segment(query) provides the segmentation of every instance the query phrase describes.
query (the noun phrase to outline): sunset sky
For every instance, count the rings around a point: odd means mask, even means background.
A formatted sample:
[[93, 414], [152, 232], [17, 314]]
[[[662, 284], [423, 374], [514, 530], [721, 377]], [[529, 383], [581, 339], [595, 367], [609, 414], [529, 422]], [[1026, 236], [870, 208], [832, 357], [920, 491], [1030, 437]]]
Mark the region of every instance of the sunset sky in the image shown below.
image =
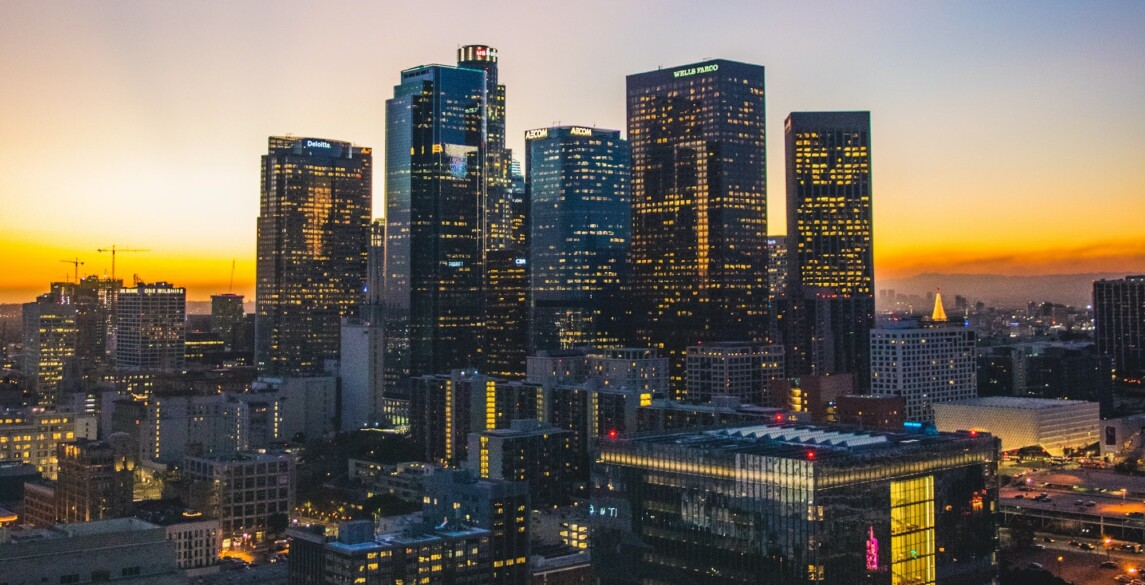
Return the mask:
[[770, 232], [785, 231], [782, 121], [791, 110], [871, 110], [877, 278], [899, 278], [922, 272], [1008, 273], [1145, 272], [1145, 2], [731, 2], [623, 1], [436, 2], [188, 1], [45, 2], [13, 0], [0, 3], [0, 303], [28, 301], [73, 270], [60, 260], [80, 257], [82, 274], [110, 272], [110, 257], [95, 250], [113, 245], [151, 250], [117, 257], [118, 276], [186, 285], [193, 300], [226, 291], [235, 261], [234, 291], [252, 296], [260, 158], [268, 136], [286, 133], [344, 140], [375, 148], [375, 216], [384, 210], [384, 104], [403, 69], [426, 63], [453, 64], [460, 44], [483, 43], [499, 48], [502, 83], [507, 84], [509, 141], [521, 159], [524, 130], [560, 123], [625, 129], [625, 74], [720, 57], [766, 66]]

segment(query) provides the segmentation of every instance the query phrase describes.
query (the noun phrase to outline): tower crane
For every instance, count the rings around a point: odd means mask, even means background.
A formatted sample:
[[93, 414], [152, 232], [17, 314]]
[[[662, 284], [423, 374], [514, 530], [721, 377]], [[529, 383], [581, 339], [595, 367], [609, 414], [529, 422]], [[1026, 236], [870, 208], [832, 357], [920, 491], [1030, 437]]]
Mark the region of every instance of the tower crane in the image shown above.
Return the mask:
[[111, 277], [112, 281], [115, 281], [115, 277], [116, 271], [115, 266], [117, 253], [132, 252], [148, 252], [151, 250], [145, 249], [117, 248], [114, 244], [109, 248], [105, 248], [97, 249], [97, 252], [102, 253], [110, 252], [111, 256], [112, 266]]
[[78, 274], [78, 270], [79, 266], [86, 264], [83, 262], [78, 260], [78, 257], [72, 260], [60, 260], [60, 262], [72, 264], [75, 270], [75, 280], [77, 284], [79, 281]]

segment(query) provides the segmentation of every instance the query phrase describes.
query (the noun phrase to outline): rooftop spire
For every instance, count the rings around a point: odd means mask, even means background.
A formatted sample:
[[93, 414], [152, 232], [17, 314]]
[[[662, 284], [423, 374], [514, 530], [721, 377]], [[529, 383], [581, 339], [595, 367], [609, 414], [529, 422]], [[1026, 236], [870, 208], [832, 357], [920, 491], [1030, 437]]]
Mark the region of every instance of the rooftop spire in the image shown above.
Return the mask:
[[931, 319], [933, 321], [947, 321], [948, 319], [942, 303], [941, 290], [942, 289], [938, 288], [935, 297], [935, 304], [932, 312]]

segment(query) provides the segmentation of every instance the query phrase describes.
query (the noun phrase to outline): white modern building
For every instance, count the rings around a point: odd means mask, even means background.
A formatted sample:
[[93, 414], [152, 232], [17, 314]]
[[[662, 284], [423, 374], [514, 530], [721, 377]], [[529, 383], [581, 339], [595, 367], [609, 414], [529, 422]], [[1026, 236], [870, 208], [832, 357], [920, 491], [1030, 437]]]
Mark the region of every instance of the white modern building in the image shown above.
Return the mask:
[[1040, 446], [1052, 455], [1059, 456], [1067, 449], [1083, 448], [1098, 443], [1100, 426], [1099, 404], [1095, 402], [1017, 397], [985, 397], [933, 405], [936, 428], [941, 432], [952, 432], [962, 430], [987, 432], [1001, 439], [1001, 451], [1012, 451], [1025, 447]]
[[973, 398], [977, 395], [974, 331], [963, 327], [921, 327], [909, 322], [881, 323], [870, 331], [871, 395], [902, 395], [906, 401], [905, 417], [909, 421], [932, 422], [934, 415], [933, 404]]

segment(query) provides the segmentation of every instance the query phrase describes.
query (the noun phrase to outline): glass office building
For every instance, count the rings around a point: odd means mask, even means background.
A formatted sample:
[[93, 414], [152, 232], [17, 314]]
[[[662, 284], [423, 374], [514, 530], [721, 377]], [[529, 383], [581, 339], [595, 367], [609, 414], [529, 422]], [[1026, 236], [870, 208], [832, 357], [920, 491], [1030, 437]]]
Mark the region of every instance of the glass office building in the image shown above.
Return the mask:
[[262, 157], [262, 188], [257, 240], [256, 327], [256, 363], [261, 374], [279, 376], [322, 372], [327, 359], [338, 358], [341, 318], [358, 315], [367, 271], [367, 253], [372, 206], [372, 149], [335, 140], [288, 137], [269, 137], [268, 153]]
[[391, 389], [406, 377], [442, 372], [477, 364], [483, 308], [482, 204], [485, 196], [486, 96], [486, 74], [483, 70], [434, 65], [406, 69], [386, 106], [386, 211], [385, 311], [386, 385]]
[[985, 434], [890, 433], [795, 425], [767, 424], [717, 430], [678, 432], [602, 441], [593, 472], [589, 511], [593, 520], [592, 537], [593, 565], [602, 583], [715, 584], [733, 583], [918, 585], [989, 582], [996, 573], [996, 536], [995, 525], [997, 440]]
[[724, 60], [714, 60], [627, 76], [627, 117], [632, 156], [632, 227], [633, 297], [639, 305], [635, 313], [637, 346], [664, 348], [672, 367], [672, 392], [683, 398], [684, 353], [688, 346], [710, 341], [746, 341], [757, 343], [767, 341], [768, 268], [767, 253], [765, 92], [764, 67]]
[[868, 332], [873, 327], [875, 314], [872, 229], [870, 112], [862, 111], [845, 112], [792, 112], [785, 122], [787, 199], [788, 292], [794, 305], [784, 325], [788, 328], [785, 340], [791, 375], [854, 373], [859, 389], [868, 388], [870, 354]]
[[620, 131], [570, 126], [564, 126], [526, 131], [526, 168], [531, 230], [529, 236], [530, 350], [566, 349], [579, 346], [618, 347], [626, 339], [621, 325], [627, 322], [620, 286], [628, 277], [627, 255], [631, 231], [631, 204], [628, 186], [629, 168], [628, 142], [620, 138]]

